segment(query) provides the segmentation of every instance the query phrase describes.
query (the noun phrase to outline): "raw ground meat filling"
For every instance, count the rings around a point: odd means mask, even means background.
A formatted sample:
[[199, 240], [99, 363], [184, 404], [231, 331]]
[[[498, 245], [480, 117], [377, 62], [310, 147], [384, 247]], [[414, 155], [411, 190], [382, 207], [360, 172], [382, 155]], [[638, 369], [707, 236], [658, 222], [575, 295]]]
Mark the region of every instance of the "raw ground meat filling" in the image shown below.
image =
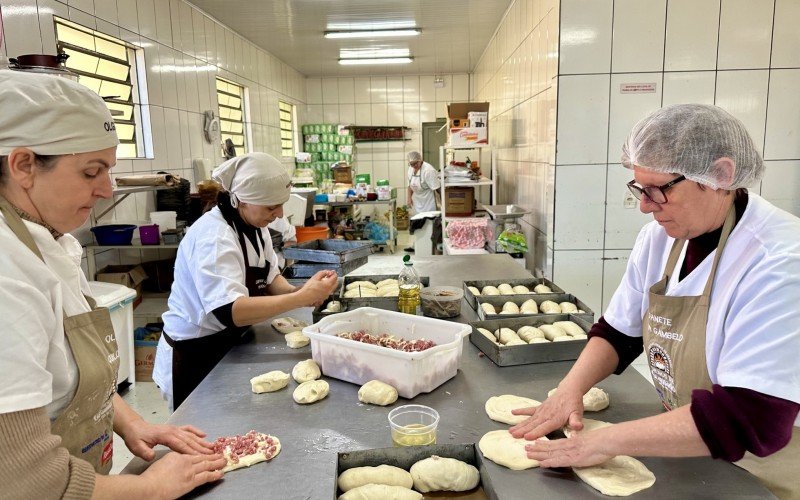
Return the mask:
[[343, 338], [372, 345], [376, 345], [406, 352], [418, 352], [426, 350], [436, 346], [436, 343], [430, 340], [423, 339], [415, 340], [406, 340], [401, 338], [397, 338], [388, 334], [376, 335], [369, 334], [362, 330], [352, 332], [337, 333], [337, 337]]
[[[278, 439], [272, 436], [254, 431], [251, 431], [244, 435], [238, 435], [231, 437], [221, 437], [216, 439], [212, 444], [215, 453], [222, 454], [227, 460], [227, 464], [223, 471], [229, 471], [240, 467], [249, 466], [255, 463], [266, 460], [271, 460], [279, 451], [280, 443]], [[243, 458], [246, 459], [244, 463], [240, 464]]]

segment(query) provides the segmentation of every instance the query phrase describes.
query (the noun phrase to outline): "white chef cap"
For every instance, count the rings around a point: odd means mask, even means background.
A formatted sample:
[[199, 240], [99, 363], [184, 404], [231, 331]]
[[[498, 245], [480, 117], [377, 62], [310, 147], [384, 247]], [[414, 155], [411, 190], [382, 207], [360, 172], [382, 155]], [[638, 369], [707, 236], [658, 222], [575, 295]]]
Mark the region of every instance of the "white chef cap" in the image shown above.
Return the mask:
[[212, 173], [212, 179], [220, 183], [225, 190], [231, 194], [231, 204], [236, 208], [240, 202], [263, 206], [281, 205], [287, 202], [290, 196], [291, 179], [285, 167], [274, 157], [265, 153], [256, 152], [242, 155], [226, 161], [214, 169]]
[[7, 155], [17, 147], [26, 147], [40, 155], [56, 155], [91, 152], [117, 146], [119, 142], [112, 117], [106, 103], [95, 93], [85, 86], [63, 77], [10, 70], [0, 70], [0, 155]]
[[422, 155], [417, 151], [412, 151], [407, 154], [407, 158], [409, 162], [413, 162], [422, 161]]
[[[627, 168], [640, 167], [657, 172], [681, 174], [693, 181], [718, 189], [732, 190], [752, 185], [760, 180], [764, 172], [763, 162], [750, 136], [741, 121], [717, 106], [694, 104], [682, 104], [661, 108], [636, 124], [623, 146], [622, 163]], [[717, 167], [716, 160], [724, 157], [732, 159], [735, 166], [733, 179], [726, 179], [726, 173]]]

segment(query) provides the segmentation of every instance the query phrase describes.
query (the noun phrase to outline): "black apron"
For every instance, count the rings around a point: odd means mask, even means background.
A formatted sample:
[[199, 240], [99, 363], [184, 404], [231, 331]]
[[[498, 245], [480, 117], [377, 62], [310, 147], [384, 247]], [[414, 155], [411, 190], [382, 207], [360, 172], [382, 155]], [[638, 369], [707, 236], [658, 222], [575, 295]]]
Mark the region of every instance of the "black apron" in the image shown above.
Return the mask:
[[[231, 326], [211, 335], [187, 340], [174, 340], [165, 332], [161, 333], [172, 348], [172, 373], [173, 409], [177, 409], [181, 404], [230, 350], [234, 346], [242, 342], [244, 333], [249, 330], [249, 326]], [[264, 267], [250, 267], [245, 237], [242, 231], [237, 230], [235, 222], [243, 225], [243, 220], [235, 221], [229, 211], [222, 211], [224, 218], [238, 235], [245, 263], [245, 284], [250, 297], [268, 295], [268, 276], [272, 264], [266, 258]], [[260, 230], [255, 230], [256, 236], [261, 246], [261, 253], [265, 252], [263, 236]]]

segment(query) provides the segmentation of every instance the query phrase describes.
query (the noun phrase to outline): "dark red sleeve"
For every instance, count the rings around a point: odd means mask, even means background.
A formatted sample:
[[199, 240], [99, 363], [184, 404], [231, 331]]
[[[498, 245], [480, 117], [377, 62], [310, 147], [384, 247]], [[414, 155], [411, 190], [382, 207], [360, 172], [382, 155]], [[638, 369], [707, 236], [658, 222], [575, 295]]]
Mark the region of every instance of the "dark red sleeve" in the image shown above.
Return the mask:
[[691, 411], [694, 421], [703, 440], [710, 450], [712, 457], [734, 462], [742, 458], [746, 450], [761, 458], [770, 455], [785, 447], [791, 439], [794, 422], [800, 410], [800, 404], [748, 389], [713, 385], [712, 390], [692, 390]]
[[631, 337], [615, 329], [609, 324], [605, 320], [602, 315], [596, 324], [593, 325], [588, 334], [588, 338], [597, 337], [602, 338], [609, 342], [617, 353], [619, 360], [618, 365], [614, 373], [621, 374], [643, 351], [643, 341], [642, 337]]

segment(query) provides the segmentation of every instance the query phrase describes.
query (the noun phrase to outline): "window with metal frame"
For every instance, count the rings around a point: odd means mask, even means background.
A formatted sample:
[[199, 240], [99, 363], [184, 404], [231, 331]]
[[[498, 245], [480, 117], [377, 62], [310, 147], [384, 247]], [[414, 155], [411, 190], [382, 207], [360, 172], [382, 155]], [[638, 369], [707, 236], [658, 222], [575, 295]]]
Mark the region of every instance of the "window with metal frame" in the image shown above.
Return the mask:
[[281, 101], [279, 101], [279, 111], [281, 142], [281, 153], [282, 157], [294, 157], [296, 152], [294, 147], [295, 127], [295, 105]]
[[66, 64], [67, 68], [78, 75], [78, 81], [104, 98], [114, 118], [116, 129], [120, 142], [117, 151], [117, 158], [135, 158], [144, 157], [143, 134], [141, 124], [142, 117], [139, 103], [136, 64], [136, 51], [142, 49], [132, 46], [124, 41], [58, 17], [54, 17], [58, 50], [69, 55]]
[[233, 82], [217, 77], [216, 82], [217, 96], [219, 108], [221, 139], [224, 145], [226, 139], [230, 139], [233, 143], [237, 150], [237, 155], [247, 152], [247, 137], [245, 129], [245, 88]]

